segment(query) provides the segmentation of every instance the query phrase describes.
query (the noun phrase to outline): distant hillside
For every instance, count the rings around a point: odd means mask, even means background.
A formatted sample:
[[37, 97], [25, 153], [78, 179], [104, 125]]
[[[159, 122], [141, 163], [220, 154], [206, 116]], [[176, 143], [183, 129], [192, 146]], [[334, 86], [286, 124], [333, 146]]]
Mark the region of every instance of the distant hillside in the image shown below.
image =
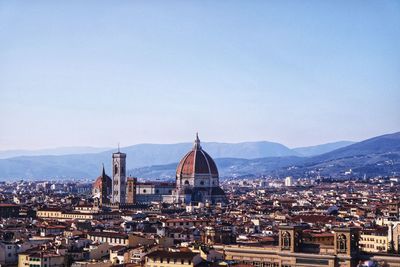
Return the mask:
[[[68, 177], [85, 178], [96, 177], [100, 172], [101, 164], [104, 163], [107, 171], [111, 169], [111, 156], [115, 149], [105, 151], [98, 153], [91, 153], [67, 155], [49, 156], [23, 156], [4, 159], [0, 159], [0, 178], [5, 179], [36, 178], [50, 178]], [[140, 144], [121, 148], [121, 151], [127, 154], [127, 168], [136, 168], [145, 166], [169, 164], [179, 161], [192, 147], [193, 143], [179, 143], [177, 144]], [[258, 142], [246, 142], [233, 144], [227, 143], [205, 142], [201, 144], [207, 152], [215, 158], [224, 157], [248, 158], [249, 159], [263, 157], [282, 156], [297, 155], [297, 153], [278, 143], [263, 141]]]
[[[254, 159], [223, 158], [215, 159], [219, 171], [220, 177], [258, 177], [264, 175], [273, 175], [280, 176], [285, 173], [280, 170], [287, 166], [298, 164], [304, 161], [304, 158], [293, 156], [286, 157], [274, 157]], [[175, 177], [175, 173], [178, 162], [172, 164], [152, 166], [133, 169], [128, 172], [132, 173], [135, 176], [148, 179], [162, 178], [163, 179], [171, 179]]]
[[[321, 175], [335, 177], [345, 177], [345, 173], [351, 171], [347, 176], [356, 176], [360, 177], [364, 175], [371, 176], [384, 175], [400, 175], [400, 133], [396, 133], [373, 138], [338, 149], [324, 154], [312, 157], [297, 157], [293, 156], [281, 157], [274, 157], [254, 159], [242, 159], [222, 158], [216, 160], [221, 177], [231, 177], [271, 175], [278, 177], [284, 177], [289, 175], [297, 177], [303, 177]], [[174, 177], [177, 163], [163, 166], [156, 166], [133, 169], [131, 172], [139, 177], [150, 178], [158, 177], [169, 178]]]
[[310, 158], [306, 162], [299, 170], [305, 172], [318, 169], [321, 174], [325, 175], [340, 176], [346, 171], [352, 170], [352, 175], [356, 175], [360, 176], [365, 175], [369, 176], [382, 175], [400, 175], [400, 132], [389, 134], [376, 137], [362, 141], [330, 152]]
[[[314, 175], [318, 173], [327, 176], [342, 176], [352, 168], [353, 175], [390, 175], [400, 173], [400, 132], [369, 139], [330, 151], [329, 149], [346, 144], [342, 142], [292, 150], [281, 144], [270, 142], [247, 142], [234, 144], [222, 143], [202, 143], [203, 148], [216, 160], [221, 177], [234, 177], [268, 175], [281, 176], [292, 175], [297, 177]], [[7, 180], [15, 179], [73, 178], [96, 178], [101, 172], [101, 162], [105, 164], [107, 173], [111, 168], [111, 154], [116, 150], [108, 150], [98, 153], [51, 156], [24, 156], [4, 159], [0, 159], [0, 179]], [[179, 160], [191, 149], [193, 143], [181, 143], [179, 144], [143, 144], [120, 148], [123, 152], [127, 153], [127, 161], [128, 175], [154, 179], [174, 177], [175, 169]], [[318, 153], [324, 150], [329, 152], [320, 155], [304, 157], [300, 155], [299, 150], [304, 154]]]
[[336, 142], [319, 145], [306, 147], [293, 148], [292, 150], [298, 153], [302, 156], [308, 156], [306, 157], [314, 156], [326, 153], [355, 143], [356, 142], [348, 141], [338, 141], [340, 142]]
[[85, 147], [84, 147], [61, 147], [57, 148], [42, 149], [34, 150], [10, 150], [0, 151], [0, 159], [13, 158], [13, 157], [26, 156], [32, 156], [63, 155], [80, 154], [93, 153], [97, 153], [105, 151], [110, 150], [110, 148]]
[[398, 153], [400, 150], [400, 132], [397, 133], [382, 135], [353, 144], [315, 157], [313, 159], [316, 161], [325, 161], [332, 160], [340, 158], [352, 157], [364, 155], [372, 155], [392, 153]]

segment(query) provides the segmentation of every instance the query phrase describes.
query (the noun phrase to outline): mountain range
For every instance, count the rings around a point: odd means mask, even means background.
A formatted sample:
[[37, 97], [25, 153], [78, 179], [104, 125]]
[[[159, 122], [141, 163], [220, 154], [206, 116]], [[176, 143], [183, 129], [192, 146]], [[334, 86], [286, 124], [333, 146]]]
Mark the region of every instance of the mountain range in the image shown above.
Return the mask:
[[[281, 144], [267, 141], [235, 143], [202, 142], [202, 146], [215, 160], [218, 166], [221, 177], [234, 177], [268, 175], [274, 175], [283, 176], [287, 175], [300, 176], [318, 173], [322, 175], [339, 176], [351, 169], [353, 174], [384, 175], [398, 171], [400, 148], [400, 132], [369, 139], [358, 143], [343, 141], [315, 146], [291, 149]], [[106, 171], [111, 169], [111, 154], [117, 150], [102, 148], [97, 152], [90, 148], [83, 153], [79, 153], [81, 148], [74, 148], [69, 150], [72, 154], [59, 154], [51, 155], [52, 151], [46, 155], [24, 155], [0, 159], [0, 179], [4, 180], [23, 179], [79, 178], [95, 178], [100, 174], [102, 162], [106, 167]], [[121, 151], [127, 154], [127, 162], [128, 174], [145, 178], [173, 178], [176, 166], [185, 153], [191, 149], [193, 143], [179, 143], [177, 144], [141, 144], [121, 148]], [[0, 152], [0, 157], [4, 157], [4, 153]], [[61, 153], [59, 150], [52, 153]]]
[[[341, 177], [361, 177], [365, 175], [369, 177], [376, 176], [400, 175], [400, 132], [379, 136], [346, 146], [318, 155], [308, 157], [300, 156], [267, 157], [263, 158], [251, 159], [218, 158], [215, 160], [220, 172], [220, 176], [225, 177], [256, 177], [265, 176], [284, 177], [288, 176], [301, 177], [314, 177], [318, 176]], [[139, 177], [150, 178], [154, 177], [171, 178], [175, 176], [175, 170], [177, 163], [167, 165], [138, 168], [131, 170], [134, 175]], [[309, 150], [315, 150], [315, 147]]]

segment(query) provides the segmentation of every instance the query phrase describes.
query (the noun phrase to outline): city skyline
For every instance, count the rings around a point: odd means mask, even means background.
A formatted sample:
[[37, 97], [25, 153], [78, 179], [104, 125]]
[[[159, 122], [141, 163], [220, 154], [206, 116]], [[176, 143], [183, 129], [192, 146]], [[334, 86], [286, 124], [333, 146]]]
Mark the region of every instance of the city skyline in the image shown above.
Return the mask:
[[356, 1], [338, 4], [331, 2], [219, 2], [205, 1], [133, 2], [123, 1], [116, 3], [87, 1], [60, 2], [42, 1], [34, 3], [18, 1], [0, 3], [0, 113], [0, 150], [21, 149], [36, 149], [71, 146], [115, 147], [119, 141], [122, 146], [143, 143], [168, 143], [191, 142], [195, 132], [199, 132], [203, 140], [225, 142], [259, 141], [264, 140], [278, 142], [290, 147], [307, 146], [342, 140], [360, 141], [375, 136], [399, 131], [400, 71], [400, 4], [395, 1]]

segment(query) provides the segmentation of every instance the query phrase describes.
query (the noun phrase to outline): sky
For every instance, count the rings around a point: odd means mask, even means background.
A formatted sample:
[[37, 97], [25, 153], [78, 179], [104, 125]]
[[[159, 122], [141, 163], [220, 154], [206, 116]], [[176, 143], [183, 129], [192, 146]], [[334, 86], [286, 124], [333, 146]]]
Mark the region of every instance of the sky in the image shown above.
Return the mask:
[[142, 143], [171, 143], [192, 141], [197, 131], [202, 141], [237, 142], [265, 140], [279, 142], [291, 147], [312, 145], [341, 140], [359, 141], [371, 137], [400, 130], [400, 2], [387, 0], [365, 1], [236, 1], [182, 1], [28, 1], [0, 0], [0, 150], [19, 149], [34, 149], [67, 146], [113, 147], [119, 143], [124, 146]]

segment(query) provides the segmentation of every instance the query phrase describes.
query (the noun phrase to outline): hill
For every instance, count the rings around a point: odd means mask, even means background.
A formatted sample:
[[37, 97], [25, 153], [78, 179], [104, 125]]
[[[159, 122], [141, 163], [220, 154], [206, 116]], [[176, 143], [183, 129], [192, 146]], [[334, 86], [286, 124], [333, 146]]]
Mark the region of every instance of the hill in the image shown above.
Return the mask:
[[298, 155], [309, 157], [326, 153], [355, 143], [356, 142], [348, 141], [337, 141], [339, 142], [335, 142], [324, 144], [314, 146], [304, 147], [293, 148], [292, 150], [298, 153], [300, 154]]
[[[338, 177], [345, 177], [345, 173], [355, 176], [391, 175], [400, 173], [400, 132], [376, 137], [360, 142], [352, 144], [330, 151], [334, 147], [346, 145], [346, 142], [340, 142], [292, 150], [281, 144], [263, 141], [259, 142], [246, 142], [233, 144], [212, 142], [208, 143], [202, 143], [203, 147], [216, 161], [221, 177], [233, 177], [270, 175], [283, 177], [289, 175], [299, 177], [320, 175]], [[4, 180], [35, 178], [41, 179], [60, 178], [96, 178], [101, 172], [101, 163], [105, 163], [106, 171], [111, 169], [111, 154], [116, 150], [109, 150], [98, 153], [92, 153], [52, 156], [24, 156], [4, 159], [0, 159], [0, 178]], [[122, 151], [128, 154], [127, 159], [128, 175], [154, 179], [161, 178], [170, 178], [175, 176], [175, 169], [179, 161], [187, 151], [191, 149], [193, 143], [181, 143], [177, 144], [142, 144], [121, 148]], [[324, 154], [305, 157], [300, 154], [318, 153], [324, 150], [329, 150]]]
[[[25, 156], [4, 159], [0, 159], [0, 179], [5, 179], [38, 178], [42, 179], [49, 178], [60, 178], [69, 177], [84, 178], [97, 177], [100, 172], [101, 164], [104, 163], [107, 171], [111, 169], [111, 155], [116, 150], [108, 150], [98, 153], [90, 153], [66, 155]], [[127, 154], [127, 168], [135, 168], [156, 165], [161, 165], [173, 163], [181, 159], [192, 147], [193, 143], [179, 143], [177, 144], [140, 144], [121, 148], [121, 151]], [[285, 156], [296, 155], [297, 153], [283, 145], [278, 143], [263, 141], [258, 142], [229, 143], [205, 142], [201, 145], [215, 158], [226, 157], [252, 159], [262, 157]]]
[[[324, 176], [339, 177], [365, 176], [394, 175], [400, 175], [400, 132], [376, 137], [341, 148], [335, 150], [324, 154], [312, 157], [298, 157], [294, 156], [280, 157], [273, 157], [254, 159], [238, 159], [226, 158], [216, 159], [221, 177], [239, 177], [244, 176], [249, 177], [253, 176], [270, 175], [278, 177], [292, 176], [297, 177], [311, 177], [320, 175]], [[147, 178], [162, 177], [167, 178], [174, 177], [174, 173], [177, 163], [164, 166], [157, 166], [141, 168], [130, 170], [134, 175]]]

